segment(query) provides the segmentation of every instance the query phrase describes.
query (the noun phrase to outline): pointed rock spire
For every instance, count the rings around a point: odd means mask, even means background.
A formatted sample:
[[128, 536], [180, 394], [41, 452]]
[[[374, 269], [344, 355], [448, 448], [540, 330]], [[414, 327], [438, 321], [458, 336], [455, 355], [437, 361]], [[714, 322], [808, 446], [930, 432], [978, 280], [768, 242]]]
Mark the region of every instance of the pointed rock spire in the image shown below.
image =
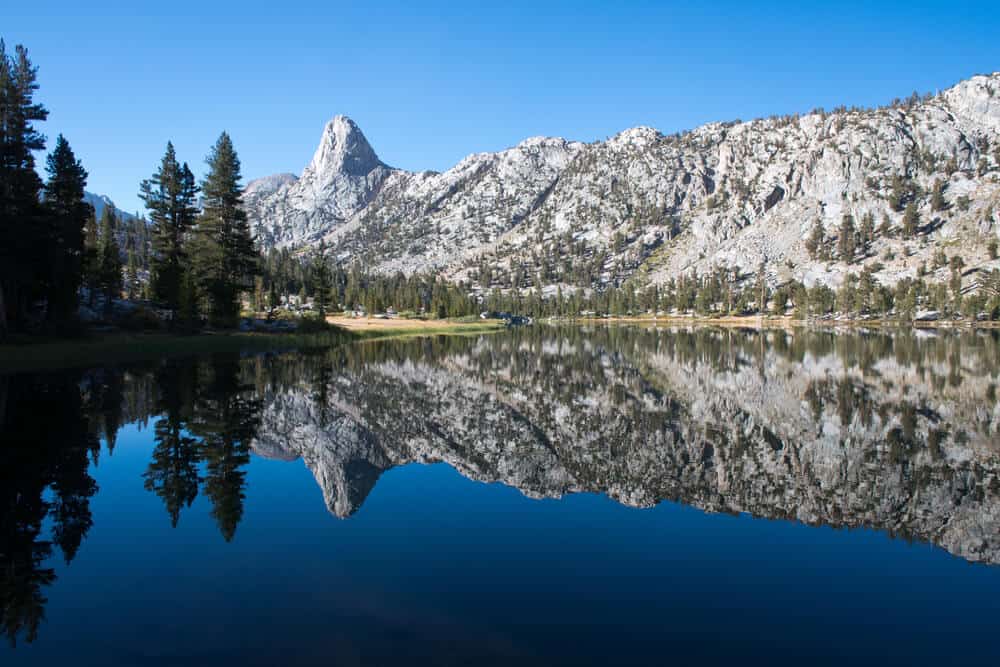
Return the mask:
[[352, 176], [365, 176], [374, 169], [383, 165], [360, 129], [353, 120], [343, 115], [337, 115], [326, 125], [318, 147], [307, 170], [322, 178], [340, 174]]

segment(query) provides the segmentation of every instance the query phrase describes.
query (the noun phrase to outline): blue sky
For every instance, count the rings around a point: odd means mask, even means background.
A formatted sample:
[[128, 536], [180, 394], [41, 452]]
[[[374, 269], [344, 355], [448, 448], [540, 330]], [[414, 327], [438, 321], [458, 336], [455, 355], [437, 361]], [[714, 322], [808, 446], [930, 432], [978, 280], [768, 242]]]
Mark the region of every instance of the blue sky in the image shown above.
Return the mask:
[[897, 96], [943, 88], [974, 74], [1000, 70], [1000, 2], [743, 3], [585, 2], [436, 3], [432, 2], [198, 2], [172, 1], [153, 11], [143, 3], [39, 2], [4, 4], [0, 33], [9, 45], [25, 43], [40, 71], [40, 99], [52, 112], [43, 129], [50, 139], [63, 132], [91, 172], [89, 190], [109, 195], [126, 210], [138, 209], [137, 184], [155, 168], [168, 138], [199, 175], [208, 149], [224, 128], [234, 137], [247, 179], [281, 171], [300, 172], [310, 158], [326, 120], [341, 112], [355, 119], [384, 162], [407, 169], [446, 169], [469, 153], [506, 148], [532, 135], [556, 135], [590, 142], [641, 123], [670, 133], [706, 122], [809, 110], [817, 106], [881, 104]]

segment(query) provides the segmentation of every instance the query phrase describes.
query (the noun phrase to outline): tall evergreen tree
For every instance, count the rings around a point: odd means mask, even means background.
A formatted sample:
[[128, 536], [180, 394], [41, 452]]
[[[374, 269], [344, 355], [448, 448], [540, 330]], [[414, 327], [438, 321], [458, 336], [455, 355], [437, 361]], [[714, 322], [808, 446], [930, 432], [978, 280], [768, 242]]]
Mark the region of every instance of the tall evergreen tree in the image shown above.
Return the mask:
[[757, 306], [757, 311], [760, 316], [766, 314], [766, 308], [769, 297], [769, 291], [767, 286], [765, 264], [762, 262], [759, 266], [756, 279], [756, 283], [754, 287], [754, 296]]
[[98, 276], [98, 285], [104, 295], [106, 307], [110, 310], [111, 300], [120, 295], [122, 284], [122, 266], [117, 237], [118, 219], [112, 206], [106, 206], [103, 211], [101, 221], [100, 246]]
[[856, 230], [853, 216], [850, 214], [844, 214], [839, 231], [838, 246], [841, 261], [849, 263], [853, 263], [856, 250]]
[[239, 294], [252, 286], [252, 278], [257, 272], [257, 254], [242, 200], [241, 165], [229, 135], [223, 131], [207, 158], [209, 170], [201, 185], [203, 197], [203, 211], [197, 222], [192, 250], [192, 263], [200, 293], [207, 302], [209, 318], [215, 325], [232, 326], [239, 315]]
[[165, 154], [158, 169], [151, 178], [143, 181], [140, 186], [140, 195], [149, 211], [152, 224], [152, 254], [150, 265], [153, 295], [174, 311], [178, 310], [181, 300], [181, 282], [186, 255], [184, 245], [186, 235], [192, 226], [197, 213], [195, 197], [198, 191], [194, 177], [187, 164], [178, 162], [172, 143], [168, 142]]
[[326, 255], [326, 248], [325, 243], [322, 240], [313, 261], [314, 302], [321, 317], [325, 316], [331, 302], [332, 282], [332, 278], [328, 259]]
[[84, 234], [83, 281], [89, 291], [89, 303], [93, 306], [95, 293], [99, 290], [100, 276], [100, 244], [96, 214], [92, 209], [85, 224]]
[[37, 68], [29, 61], [27, 49], [20, 45], [16, 46], [14, 54], [8, 56], [4, 42], [0, 39], [0, 338], [4, 337], [9, 329], [23, 329], [29, 303], [37, 296], [47, 257], [45, 214], [39, 198], [43, 184], [35, 169], [34, 152], [45, 148], [45, 137], [35, 129], [34, 122], [46, 120], [49, 111], [33, 100], [37, 88]]
[[84, 230], [93, 213], [91, 205], [84, 200], [87, 173], [77, 159], [65, 138], [59, 134], [54, 151], [47, 158], [46, 170], [49, 176], [44, 191], [44, 198], [49, 218], [48, 268], [50, 273], [47, 288], [49, 322], [64, 324], [74, 318], [77, 302], [77, 294], [84, 276], [85, 244]]

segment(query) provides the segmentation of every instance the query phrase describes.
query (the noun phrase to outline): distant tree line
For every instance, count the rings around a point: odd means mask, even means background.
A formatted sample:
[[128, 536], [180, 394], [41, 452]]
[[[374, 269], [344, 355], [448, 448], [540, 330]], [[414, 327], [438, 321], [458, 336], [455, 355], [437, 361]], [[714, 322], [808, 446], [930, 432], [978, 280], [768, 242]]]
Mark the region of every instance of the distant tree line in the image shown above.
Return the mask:
[[479, 312], [475, 301], [469, 297], [470, 284], [451, 282], [433, 274], [417, 273], [408, 276], [401, 273], [389, 275], [373, 274], [362, 271], [357, 263], [348, 266], [331, 261], [324, 243], [313, 254], [298, 256], [285, 249], [273, 250], [265, 255], [262, 262], [262, 271], [252, 298], [252, 306], [261, 311], [279, 308], [288, 303], [288, 297], [295, 295], [300, 303], [310, 302], [320, 314], [361, 309], [368, 313], [380, 313], [392, 308], [400, 312], [444, 318], [466, 316]]
[[934, 270], [948, 268], [949, 277], [943, 281], [928, 280], [926, 266], [918, 269], [918, 278], [904, 278], [891, 287], [881, 284], [875, 277], [877, 265], [846, 275], [837, 290], [820, 283], [809, 287], [794, 279], [773, 287], [765, 264], [752, 274], [720, 269], [701, 275], [678, 276], [661, 285], [638, 286], [633, 282], [591, 290], [559, 286], [545, 290], [480, 290], [467, 281], [451, 282], [430, 274], [390, 275], [364, 273], [356, 263], [347, 267], [331, 262], [322, 246], [318, 252], [302, 258], [282, 249], [267, 254], [253, 302], [262, 310], [282, 307], [289, 295], [298, 295], [299, 304], [311, 303], [314, 309], [323, 313], [361, 309], [370, 315], [388, 310], [441, 317], [461, 317], [483, 312], [508, 312], [539, 317], [619, 316], [661, 314], [688, 314], [702, 317], [784, 315], [805, 319], [835, 316], [913, 320], [921, 310], [938, 312], [938, 318], [971, 318], [1000, 319], [1000, 271], [980, 272], [969, 280], [963, 273], [965, 264], [961, 256], [945, 257], [941, 252], [935, 259]]

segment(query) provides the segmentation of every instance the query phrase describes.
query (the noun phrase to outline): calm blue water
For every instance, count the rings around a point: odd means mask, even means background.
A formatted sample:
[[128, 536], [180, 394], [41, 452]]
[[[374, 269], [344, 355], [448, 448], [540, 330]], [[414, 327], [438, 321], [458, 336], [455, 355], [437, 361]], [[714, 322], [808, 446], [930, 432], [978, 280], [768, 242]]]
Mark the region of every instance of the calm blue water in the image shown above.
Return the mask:
[[[198, 409], [214, 416], [218, 434], [228, 408], [197, 394], [221, 383], [222, 365], [245, 382], [229, 394], [260, 398], [247, 461], [226, 469], [244, 474], [228, 501], [207, 491], [212, 454], [198, 455], [199, 492], [172, 523], [164, 497], [144, 485], [170, 398], [152, 398], [147, 410], [130, 393], [153, 395], [171, 383], [155, 365], [124, 372], [122, 401], [143, 418], [124, 412], [110, 453], [106, 434], [85, 468], [98, 487], [88, 500], [91, 524], [69, 564], [57, 547], [37, 567], [53, 569], [56, 578], [42, 587], [44, 616], [33, 639], [7, 632], [17, 643], [1, 653], [4, 665], [585, 664], [996, 664], [1000, 657], [1000, 567], [996, 566], [997, 452], [975, 432], [929, 456], [924, 436], [939, 425], [920, 411], [904, 454], [890, 454], [892, 419], [877, 416], [896, 395], [890, 388], [874, 396], [889, 372], [883, 367], [865, 400], [876, 402], [872, 424], [820, 418], [846, 455], [831, 468], [874, 467], [872, 475], [819, 476], [832, 490], [813, 519], [776, 518], [779, 508], [794, 516], [821, 487], [801, 467], [787, 478], [765, 465], [766, 458], [795, 449], [795, 459], [816, 465], [837, 455], [816, 442], [787, 440], [797, 427], [780, 421], [779, 395], [800, 391], [782, 364], [822, 367], [820, 352], [781, 361], [770, 340], [768, 365], [788, 386], [765, 388], [771, 407], [761, 409], [733, 378], [731, 364], [705, 370], [691, 357], [659, 348], [670, 332], [636, 334], [642, 341], [550, 333], [535, 339], [383, 344], [383, 349], [300, 357], [183, 360], [168, 362], [182, 376], [179, 413], [192, 440], [211, 441]], [[686, 367], [682, 385], [712, 379], [728, 412], [718, 427], [770, 413], [772, 437], [740, 443], [714, 437], [712, 460], [672, 456], [705, 432], [695, 400], [662, 379]], [[845, 491], [872, 495], [870, 514], [852, 519]], [[230, 534], [216, 515], [237, 496], [242, 513]], [[966, 546], [934, 526], [971, 521]], [[569, 410], [548, 386], [556, 377], [581, 402]], [[757, 462], [759, 476], [737, 479], [736, 452]], [[664, 429], [657, 408], [684, 437], [649, 445]], [[971, 472], [967, 501], [955, 500], [954, 478]], [[554, 402], [533, 412], [532, 382]], [[936, 408], [950, 415], [963, 414], [945, 391]], [[49, 539], [59, 520], [50, 510], [37, 542]], [[8, 537], [20, 501], [6, 492]], [[5, 578], [5, 617], [11, 614], [15, 578]], [[804, 399], [784, 406], [797, 419], [810, 412]], [[513, 436], [522, 427], [544, 445], [540, 449]], [[325, 503], [346, 494], [353, 501], [334, 512]], [[632, 498], [650, 492], [655, 501], [623, 502], [623, 485]], [[57, 505], [59, 482], [43, 491], [48, 504]], [[629, 472], [616, 471], [617, 461], [644, 461]], [[728, 505], [745, 505], [743, 513], [705, 512]], [[4, 448], [27, 446], [8, 430]], [[944, 343], [966, 352], [970, 342], [951, 338]], [[346, 484], [322, 483], [346, 469]], [[544, 356], [573, 357], [565, 368]], [[976, 466], [958, 463], [958, 446]], [[36, 382], [65, 382], [51, 373]], [[606, 393], [621, 402], [597, 404]], [[288, 447], [279, 457], [267, 443]], [[9, 536], [4, 557], [17, 550]], [[963, 382], [968, 392], [983, 378]]]

